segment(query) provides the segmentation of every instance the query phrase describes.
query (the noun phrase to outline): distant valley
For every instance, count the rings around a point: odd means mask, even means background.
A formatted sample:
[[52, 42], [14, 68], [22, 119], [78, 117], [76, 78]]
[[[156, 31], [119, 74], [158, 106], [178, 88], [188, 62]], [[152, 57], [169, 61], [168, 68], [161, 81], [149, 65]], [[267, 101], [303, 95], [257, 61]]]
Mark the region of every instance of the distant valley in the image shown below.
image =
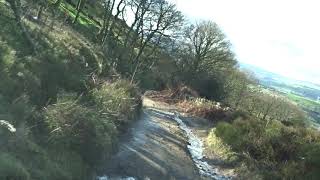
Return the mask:
[[278, 92], [282, 94], [292, 101], [296, 103], [304, 109], [310, 117], [311, 121], [315, 122], [320, 125], [320, 85], [309, 82], [296, 80], [288, 78], [272, 72], [270, 72], [259, 67], [252, 65], [241, 63], [240, 68], [245, 71], [253, 72], [260, 85], [267, 89]]

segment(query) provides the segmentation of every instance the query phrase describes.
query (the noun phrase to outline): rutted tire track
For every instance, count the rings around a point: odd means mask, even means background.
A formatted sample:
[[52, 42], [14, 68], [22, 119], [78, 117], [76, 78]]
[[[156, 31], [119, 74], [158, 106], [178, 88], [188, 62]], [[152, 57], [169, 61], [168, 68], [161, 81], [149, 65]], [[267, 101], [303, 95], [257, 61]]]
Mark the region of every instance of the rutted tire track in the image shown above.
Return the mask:
[[161, 116], [175, 120], [179, 125], [180, 129], [184, 131], [185, 135], [188, 139], [188, 143], [189, 143], [187, 146], [191, 156], [195, 164], [195, 165], [198, 169], [201, 176], [217, 180], [227, 180], [231, 179], [231, 177], [225, 176], [219, 173], [217, 168], [215, 168], [211, 166], [204, 160], [203, 159], [203, 143], [192, 131], [183, 121], [179, 116], [179, 114], [175, 112], [174, 113], [170, 112], [167, 112], [155, 109], [151, 109], [153, 111]]

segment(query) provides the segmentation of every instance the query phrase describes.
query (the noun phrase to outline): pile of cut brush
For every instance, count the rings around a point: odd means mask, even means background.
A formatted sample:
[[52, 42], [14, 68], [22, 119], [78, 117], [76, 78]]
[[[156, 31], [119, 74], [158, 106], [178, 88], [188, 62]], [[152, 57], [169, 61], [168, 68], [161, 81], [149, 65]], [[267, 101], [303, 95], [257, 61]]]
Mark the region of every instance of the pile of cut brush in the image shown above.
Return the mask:
[[186, 86], [182, 85], [181, 85], [174, 89], [168, 89], [161, 91], [147, 91], [145, 94], [145, 96], [155, 100], [168, 103], [173, 104], [186, 100], [194, 99], [199, 97], [198, 93], [194, 90]]
[[174, 105], [179, 108], [182, 112], [187, 113], [190, 115], [199, 117], [207, 119], [215, 122], [223, 120], [228, 120], [230, 116], [232, 116], [233, 112], [230, 108], [222, 105], [221, 103], [209, 100], [204, 98], [200, 98], [199, 94], [194, 90], [189, 87], [184, 85], [181, 85], [174, 89], [169, 89], [161, 91], [147, 91], [144, 95], [156, 101], [163, 102]]
[[227, 118], [231, 113], [231, 109], [228, 107], [223, 107], [220, 102], [216, 102], [201, 98], [195, 98], [195, 99], [180, 101], [182, 102], [177, 103], [178, 107], [184, 111], [184, 112], [189, 114], [207, 119], [214, 121], [223, 120]]

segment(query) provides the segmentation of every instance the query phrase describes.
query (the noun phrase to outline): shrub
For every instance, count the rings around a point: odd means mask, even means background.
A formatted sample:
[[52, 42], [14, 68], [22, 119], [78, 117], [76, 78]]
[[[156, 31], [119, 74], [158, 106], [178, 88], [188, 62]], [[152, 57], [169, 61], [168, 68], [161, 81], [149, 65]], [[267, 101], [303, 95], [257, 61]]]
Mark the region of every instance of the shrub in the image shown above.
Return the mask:
[[207, 142], [209, 150], [210, 151], [216, 155], [224, 161], [228, 162], [232, 162], [236, 160], [236, 155], [232, 150], [230, 146], [223, 142], [221, 138], [217, 137], [215, 133], [216, 129], [215, 128], [211, 130], [207, 138]]
[[132, 85], [127, 81], [120, 80], [113, 83], [107, 83], [103, 84], [100, 88], [93, 90], [92, 95], [93, 104], [99, 109], [115, 123], [119, 130], [123, 130], [123, 129], [128, 123], [134, 119], [137, 114], [137, 106], [139, 105], [140, 101], [136, 87]]
[[308, 179], [320, 179], [320, 140], [319, 133], [317, 132], [308, 131], [306, 135], [305, 136], [305, 141], [309, 141], [309, 143], [305, 143], [301, 145], [304, 147], [302, 147], [300, 152], [299, 153], [300, 157], [304, 160], [305, 169], [304, 170]]
[[222, 138], [225, 143], [232, 145], [232, 147], [235, 147], [238, 142], [238, 135], [240, 135], [236, 128], [234, 128], [231, 124], [224, 122], [222, 122], [217, 125], [217, 127], [215, 133], [217, 136]]
[[206, 97], [206, 98], [214, 100], [219, 101], [223, 100], [225, 90], [223, 86], [224, 80], [222, 79], [222, 75], [218, 73], [213, 75], [205, 72], [200, 72], [202, 73], [190, 74], [192, 75], [191, 80], [186, 78], [185, 83], [188, 85], [193, 89], [197, 91], [201, 97]]
[[[93, 169], [110, 156], [116, 145], [118, 132], [116, 126], [122, 119], [129, 123], [137, 111], [136, 105], [139, 103], [138, 96], [135, 86], [130, 85], [127, 81], [117, 81], [117, 82], [106, 85], [98, 90], [94, 90], [95, 95], [101, 95], [100, 99], [95, 96], [91, 96], [102, 101], [91, 101], [94, 103], [88, 103], [87, 99], [71, 94], [63, 93], [58, 99], [57, 103], [48, 106], [42, 111], [38, 111], [29, 103], [29, 99], [27, 95], [23, 95], [13, 100], [0, 95], [0, 118], [6, 120], [14, 125], [17, 130], [15, 133], [11, 133], [4, 129], [0, 129], [1, 138], [0, 145], [1, 162], [0, 179], [11, 178], [15, 180], [24, 179], [33, 179], [37, 180], [46, 179], [50, 180], [69, 179], [88, 179]], [[113, 101], [106, 104], [100, 103], [104, 101]], [[112, 108], [112, 111], [106, 111]]]
[[52, 145], [61, 147], [61, 149], [66, 148], [74, 151], [80, 154], [84, 161], [93, 166], [98, 164], [107, 158], [113, 150], [114, 145], [117, 141], [116, 139], [117, 131], [115, 126], [111, 119], [102, 113], [97, 109], [87, 107], [78, 103], [71, 95], [70, 97], [62, 97], [58, 99], [58, 103], [50, 106], [44, 111], [45, 119], [48, 127], [49, 141]]
[[320, 142], [320, 138], [319, 133], [314, 130], [301, 127], [286, 126], [278, 121], [272, 121], [268, 124], [262, 120], [250, 119], [245, 120], [237, 119], [232, 124], [226, 123], [219, 123], [216, 128], [215, 134], [231, 147], [233, 150], [242, 155], [242, 159], [246, 162], [248, 166], [258, 172], [266, 178], [283, 179], [302, 179], [305, 177], [310, 177], [309, 179], [319, 179], [320, 160], [319, 158]]

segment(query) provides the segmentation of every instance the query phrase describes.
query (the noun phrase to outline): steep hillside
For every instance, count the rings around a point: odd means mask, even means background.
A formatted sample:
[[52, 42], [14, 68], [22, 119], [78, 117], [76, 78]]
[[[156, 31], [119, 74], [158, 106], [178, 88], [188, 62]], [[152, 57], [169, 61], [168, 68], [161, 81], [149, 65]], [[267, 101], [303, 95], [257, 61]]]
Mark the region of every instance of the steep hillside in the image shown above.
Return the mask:
[[[91, 40], [86, 37], [93, 25], [78, 25], [72, 26], [67, 19], [60, 17], [63, 12], [59, 9], [53, 9], [54, 13], [49, 11], [51, 7], [44, 12], [41, 20], [35, 19], [32, 7], [21, 19], [20, 26], [9, 4], [1, 0], [0, 5], [0, 78], [0, 133], [1, 137], [0, 146], [0, 179], [21, 179], [25, 180], [46, 179], [93, 179], [100, 165], [112, 155], [117, 149], [118, 136], [127, 130], [127, 126], [135, 119], [139, 111], [140, 98], [136, 86], [125, 80], [119, 79], [107, 60], [101, 48], [97, 47]], [[104, 74], [104, 79], [97, 78], [99, 74]], [[27, 4], [23, 4], [27, 9]]]

